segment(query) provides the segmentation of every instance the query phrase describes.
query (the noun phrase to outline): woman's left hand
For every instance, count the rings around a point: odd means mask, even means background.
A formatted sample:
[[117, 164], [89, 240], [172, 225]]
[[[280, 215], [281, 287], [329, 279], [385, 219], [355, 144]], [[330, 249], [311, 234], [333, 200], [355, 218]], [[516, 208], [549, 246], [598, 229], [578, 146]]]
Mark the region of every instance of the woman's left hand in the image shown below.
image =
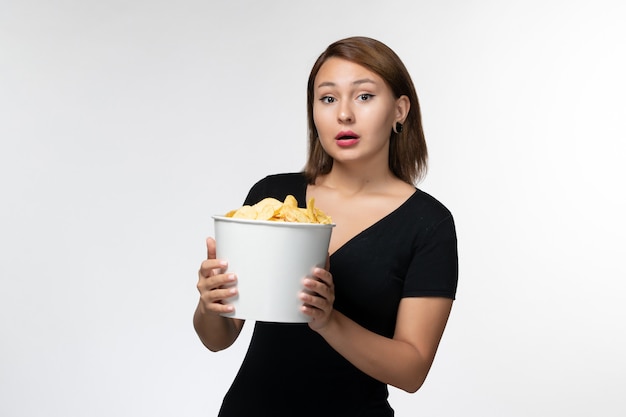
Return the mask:
[[304, 279], [304, 284], [305, 290], [300, 293], [300, 298], [303, 303], [302, 309], [303, 313], [311, 317], [309, 325], [313, 330], [318, 331], [327, 325], [333, 313], [333, 306], [335, 298], [334, 287], [332, 275], [327, 270], [317, 267], [313, 271], [313, 276]]

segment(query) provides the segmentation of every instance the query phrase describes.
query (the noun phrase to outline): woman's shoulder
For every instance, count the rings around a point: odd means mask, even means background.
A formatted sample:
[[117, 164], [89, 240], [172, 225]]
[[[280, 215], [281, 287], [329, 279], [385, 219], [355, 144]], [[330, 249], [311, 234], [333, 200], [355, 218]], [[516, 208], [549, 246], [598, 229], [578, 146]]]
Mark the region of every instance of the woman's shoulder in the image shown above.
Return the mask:
[[246, 199], [246, 204], [253, 204], [267, 197], [272, 197], [282, 201], [289, 194], [295, 195], [299, 202], [301, 195], [306, 189], [306, 180], [303, 172], [293, 172], [291, 173], [285, 173], [271, 174], [264, 177], [255, 183], [252, 187]]
[[288, 188], [295, 187], [306, 186], [306, 180], [304, 174], [301, 172], [293, 172], [291, 173], [283, 173], [271, 174], [264, 177], [258, 181], [254, 184], [253, 188], [258, 187], [268, 188], [272, 189], [277, 188]]
[[456, 228], [455, 221], [451, 212], [441, 201], [424, 191], [416, 188], [415, 192], [405, 204], [400, 215], [394, 218], [395, 227], [399, 228], [407, 233], [412, 234], [418, 247], [419, 246], [437, 241], [456, 242]]
[[412, 212], [419, 213], [421, 217], [428, 218], [435, 222], [444, 220], [448, 218], [452, 218], [452, 213], [442, 202], [430, 194], [416, 187], [414, 194], [407, 201], [407, 205]]
[[258, 181], [261, 183], [269, 183], [290, 184], [292, 183], [299, 184], [306, 181], [305, 177], [303, 172], [293, 172], [289, 173], [280, 173], [270, 174]]

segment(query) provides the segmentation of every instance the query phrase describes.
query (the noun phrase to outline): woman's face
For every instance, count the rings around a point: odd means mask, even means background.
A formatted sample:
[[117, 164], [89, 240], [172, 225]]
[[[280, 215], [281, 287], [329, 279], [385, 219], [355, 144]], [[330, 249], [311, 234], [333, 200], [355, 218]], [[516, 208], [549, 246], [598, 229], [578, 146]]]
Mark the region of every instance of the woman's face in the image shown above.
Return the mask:
[[406, 96], [396, 99], [388, 86], [380, 76], [362, 66], [340, 58], [330, 58], [321, 67], [315, 79], [314, 88], [313, 119], [323, 148], [333, 159], [336, 163], [348, 163], [352, 161], [379, 161], [388, 165], [389, 138], [393, 127], [397, 121], [403, 122], [408, 112], [409, 104]]

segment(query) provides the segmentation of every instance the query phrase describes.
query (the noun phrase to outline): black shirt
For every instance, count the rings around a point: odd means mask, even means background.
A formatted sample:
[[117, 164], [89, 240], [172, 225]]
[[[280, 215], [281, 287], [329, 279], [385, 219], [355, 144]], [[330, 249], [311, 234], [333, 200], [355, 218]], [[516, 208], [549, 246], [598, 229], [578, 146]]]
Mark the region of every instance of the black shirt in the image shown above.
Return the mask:
[[[402, 298], [434, 296], [454, 299], [457, 285], [458, 269], [456, 233], [451, 213], [437, 200], [417, 188], [414, 193], [398, 208], [348, 241], [330, 256], [330, 267], [335, 287], [335, 299], [334, 308], [367, 329], [389, 338], [393, 337], [399, 303]], [[330, 347], [325, 340], [305, 324], [288, 324], [256, 322], [250, 345], [242, 366], [223, 402], [219, 417], [266, 416], [325, 416], [368, 416], [385, 417], [395, 415], [387, 401], [388, 393], [387, 386], [360, 371]], [[282, 201], [289, 194], [294, 195], [301, 207], [306, 205], [306, 180], [301, 173], [268, 176], [253, 186], [244, 203], [251, 205], [267, 197], [273, 197]]]

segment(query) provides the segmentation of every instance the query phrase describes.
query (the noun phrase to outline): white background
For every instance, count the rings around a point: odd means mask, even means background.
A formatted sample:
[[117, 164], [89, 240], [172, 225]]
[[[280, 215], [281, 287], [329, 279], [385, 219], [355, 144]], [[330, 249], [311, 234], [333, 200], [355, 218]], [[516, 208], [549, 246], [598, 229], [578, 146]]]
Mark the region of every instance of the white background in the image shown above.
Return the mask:
[[330, 42], [350, 35], [367, 35], [385, 42], [400, 55], [411, 72], [419, 94], [431, 158], [428, 178], [419, 185], [453, 210], [458, 227], [460, 266], [458, 297], [431, 373], [421, 391], [411, 395], [391, 389], [391, 401], [399, 416], [626, 416], [625, 306], [626, 274], [624, 167], [626, 132], [626, 7], [622, 1], [325, 1], [254, 1], [0, 0], [0, 416], [213, 416], [247, 349], [251, 323], [235, 346], [215, 355], [203, 349], [190, 323], [197, 299], [196, 272], [205, 254], [204, 238], [213, 233], [211, 215], [239, 206], [251, 185], [266, 174], [301, 170], [306, 152], [305, 83], [312, 63]]

